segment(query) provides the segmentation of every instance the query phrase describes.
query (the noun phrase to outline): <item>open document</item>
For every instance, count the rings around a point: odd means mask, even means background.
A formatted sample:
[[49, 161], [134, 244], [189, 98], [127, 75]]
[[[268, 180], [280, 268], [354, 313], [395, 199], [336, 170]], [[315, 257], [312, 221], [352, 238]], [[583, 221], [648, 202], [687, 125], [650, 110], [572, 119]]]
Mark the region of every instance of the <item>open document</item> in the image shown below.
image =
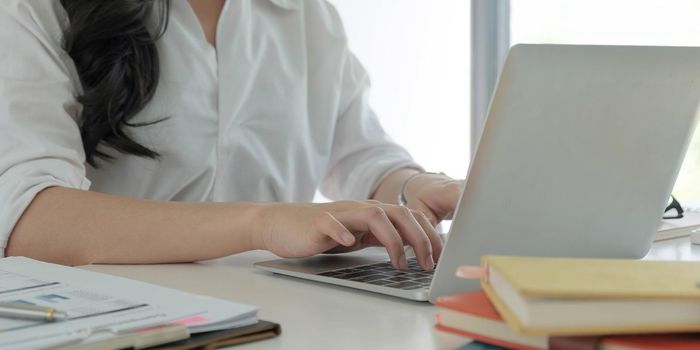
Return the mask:
[[43, 349], [102, 340], [106, 338], [127, 334], [137, 329], [170, 323], [184, 324], [193, 333], [247, 326], [257, 323], [257, 306], [235, 303], [167, 288], [127, 279], [18, 257], [0, 258], [0, 301], [51, 307], [68, 313], [68, 320], [49, 323], [0, 318], [0, 349]]

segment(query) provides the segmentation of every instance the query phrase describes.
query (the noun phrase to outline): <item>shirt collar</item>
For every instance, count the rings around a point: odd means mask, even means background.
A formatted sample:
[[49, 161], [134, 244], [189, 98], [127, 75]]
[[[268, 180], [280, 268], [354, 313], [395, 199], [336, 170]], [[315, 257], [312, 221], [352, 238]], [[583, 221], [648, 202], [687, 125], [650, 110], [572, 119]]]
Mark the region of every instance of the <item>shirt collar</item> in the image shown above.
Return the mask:
[[287, 10], [297, 10], [299, 7], [299, 1], [297, 0], [268, 0], [272, 3], [278, 6]]

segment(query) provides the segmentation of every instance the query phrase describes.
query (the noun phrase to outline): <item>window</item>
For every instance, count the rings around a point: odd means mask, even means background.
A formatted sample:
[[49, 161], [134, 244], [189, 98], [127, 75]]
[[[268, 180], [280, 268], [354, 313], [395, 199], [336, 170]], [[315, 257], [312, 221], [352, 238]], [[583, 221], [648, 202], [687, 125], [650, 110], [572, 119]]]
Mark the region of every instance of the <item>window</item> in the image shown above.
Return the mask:
[[[632, 45], [700, 46], [700, 21], [698, 17], [700, 10], [700, 1], [694, 0], [547, 0], [512, 0], [510, 4], [511, 14], [511, 46], [520, 43], [605, 44]], [[674, 193], [683, 205], [700, 206], [700, 127], [693, 139], [674, 189]]]
[[372, 82], [371, 103], [387, 132], [400, 144], [407, 148], [416, 160], [429, 171], [443, 171], [452, 177], [464, 178], [467, 172], [470, 155], [469, 105], [470, 71], [470, 1], [461, 0], [331, 0], [343, 19], [351, 48], [368, 71]]

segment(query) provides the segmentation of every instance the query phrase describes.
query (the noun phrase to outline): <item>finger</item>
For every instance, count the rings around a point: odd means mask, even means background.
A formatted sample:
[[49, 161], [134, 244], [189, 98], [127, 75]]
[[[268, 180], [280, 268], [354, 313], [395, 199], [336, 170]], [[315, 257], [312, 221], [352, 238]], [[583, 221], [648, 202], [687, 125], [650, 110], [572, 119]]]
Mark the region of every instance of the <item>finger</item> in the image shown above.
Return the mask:
[[349, 247], [353, 246], [356, 242], [355, 238], [344, 225], [339, 222], [332, 214], [326, 212], [319, 215], [316, 219], [316, 229], [321, 233], [331, 238], [338, 243], [344, 246]]
[[445, 185], [445, 190], [446, 194], [445, 195], [447, 206], [449, 210], [446, 214], [448, 216], [447, 219], [452, 219], [452, 215], [453, 215], [458, 203], [464, 188], [465, 181], [453, 181], [450, 183]]
[[369, 232], [386, 248], [393, 266], [398, 269], [406, 269], [408, 266], [403, 246], [404, 246], [402, 239], [399, 233], [392, 223], [383, 209], [379, 207], [368, 207], [355, 210], [342, 212], [336, 214], [336, 218], [351, 231]]
[[441, 220], [441, 219], [437, 217], [429, 207], [425, 205], [422, 201], [418, 200], [408, 206], [410, 208], [419, 211], [424, 214], [427, 219], [432, 226], [435, 227]]
[[455, 209], [462, 189], [463, 181], [449, 181], [440, 186], [440, 189], [431, 193], [425, 202], [427, 206], [431, 208], [438, 218], [438, 221], [445, 219], [451, 219], [451, 216]]
[[440, 239], [440, 235], [432, 224], [428, 220], [427, 216], [423, 212], [419, 211], [414, 211], [413, 213], [416, 219], [426, 233], [430, 242], [432, 246], [433, 258], [433, 263], [438, 260], [441, 255], [442, 249], [442, 240]]
[[387, 206], [384, 208], [394, 225], [398, 228], [402, 238], [412, 246], [418, 260], [423, 269], [427, 271], [433, 270], [434, 262], [432, 252], [432, 245], [426, 233], [423, 228], [418, 222], [410, 209], [404, 206]]

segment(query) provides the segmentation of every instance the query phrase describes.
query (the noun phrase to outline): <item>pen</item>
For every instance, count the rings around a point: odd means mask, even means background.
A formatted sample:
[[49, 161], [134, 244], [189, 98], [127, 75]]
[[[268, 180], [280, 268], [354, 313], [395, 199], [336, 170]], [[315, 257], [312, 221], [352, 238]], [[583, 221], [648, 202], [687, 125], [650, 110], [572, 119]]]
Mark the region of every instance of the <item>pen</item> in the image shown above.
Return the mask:
[[0, 317], [5, 318], [11, 318], [27, 320], [50, 322], [64, 320], [68, 318], [66, 312], [57, 310], [53, 308], [27, 304], [4, 302], [0, 302]]

